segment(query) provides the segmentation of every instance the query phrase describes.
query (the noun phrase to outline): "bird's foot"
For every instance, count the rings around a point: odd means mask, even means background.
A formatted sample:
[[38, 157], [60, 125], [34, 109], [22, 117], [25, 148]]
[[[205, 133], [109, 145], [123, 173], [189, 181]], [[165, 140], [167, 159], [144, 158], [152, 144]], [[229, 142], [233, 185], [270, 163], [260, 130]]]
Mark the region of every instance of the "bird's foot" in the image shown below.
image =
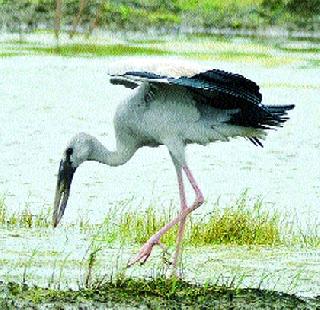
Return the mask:
[[151, 237], [142, 247], [137, 255], [132, 259], [128, 262], [127, 267], [131, 267], [133, 265], [138, 262], [140, 262], [140, 264], [144, 264], [146, 262], [150, 255], [152, 251], [154, 245], [158, 245], [163, 249], [165, 249], [164, 245], [161, 244], [158, 238]]

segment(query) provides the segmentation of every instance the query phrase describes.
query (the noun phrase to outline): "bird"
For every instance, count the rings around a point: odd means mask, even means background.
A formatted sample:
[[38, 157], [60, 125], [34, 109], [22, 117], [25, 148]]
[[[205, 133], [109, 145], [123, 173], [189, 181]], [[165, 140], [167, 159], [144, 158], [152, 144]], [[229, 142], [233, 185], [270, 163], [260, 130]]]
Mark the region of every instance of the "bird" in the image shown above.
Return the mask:
[[[146, 146], [151, 147], [166, 146], [176, 172], [180, 202], [180, 210], [177, 216], [149, 238], [136, 255], [128, 263], [128, 267], [138, 263], [144, 264], [148, 259], [155, 245], [161, 245], [161, 237], [175, 225], [179, 225], [176, 240], [176, 247], [172, 263], [175, 271], [181, 258], [182, 244], [187, 217], [204, 203], [204, 196], [186, 160], [186, 145], [191, 144], [206, 145], [213, 142], [220, 141], [228, 142], [232, 138], [244, 138], [256, 146], [263, 147], [263, 142], [269, 130], [281, 127], [289, 119], [288, 111], [293, 109], [295, 105], [268, 105], [262, 104], [262, 95], [259, 87], [256, 83], [242, 75], [217, 69], [210, 69], [199, 71], [171, 67], [172, 75], [161, 73], [169, 67], [158, 65], [158, 72], [143, 70], [132, 70], [110, 75], [110, 83], [114, 85], [121, 85], [131, 90], [131, 96], [118, 106], [114, 118], [114, 124], [116, 143], [115, 150], [110, 151], [95, 137], [89, 134], [81, 132], [72, 137], [70, 141], [64, 149], [57, 176], [57, 182], [54, 201], [53, 218], [53, 227], [58, 225], [65, 211], [70, 194], [71, 184], [76, 170], [84, 161], [94, 161], [111, 166], [118, 166], [127, 163], [138, 149]], [[195, 195], [194, 203], [187, 204], [184, 179], [190, 183]], [[181, 71], [189, 74], [179, 75]]]

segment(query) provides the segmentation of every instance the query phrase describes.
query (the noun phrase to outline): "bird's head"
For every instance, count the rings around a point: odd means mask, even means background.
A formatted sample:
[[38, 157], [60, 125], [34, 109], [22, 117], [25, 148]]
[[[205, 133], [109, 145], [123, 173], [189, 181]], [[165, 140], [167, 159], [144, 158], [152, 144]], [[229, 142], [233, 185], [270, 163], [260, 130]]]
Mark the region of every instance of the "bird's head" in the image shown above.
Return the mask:
[[81, 133], [73, 137], [64, 151], [63, 156], [60, 162], [57, 178], [57, 183], [54, 201], [53, 220], [53, 226], [56, 227], [59, 223], [64, 213], [69, 198], [71, 185], [75, 171], [79, 166], [79, 165], [90, 158], [91, 149], [92, 137], [83, 133]]

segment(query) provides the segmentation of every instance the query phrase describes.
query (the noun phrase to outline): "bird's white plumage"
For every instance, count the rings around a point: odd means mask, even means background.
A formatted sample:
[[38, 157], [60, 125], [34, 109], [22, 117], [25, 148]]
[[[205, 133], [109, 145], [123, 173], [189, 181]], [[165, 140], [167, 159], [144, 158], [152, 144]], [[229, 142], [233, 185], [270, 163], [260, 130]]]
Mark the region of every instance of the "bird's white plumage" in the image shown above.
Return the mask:
[[[145, 82], [134, 90], [132, 96], [122, 104], [118, 108], [114, 118], [116, 132], [125, 133], [127, 138], [129, 138], [131, 144], [133, 140], [139, 146], [155, 146], [163, 144], [167, 146], [170, 152], [177, 152], [178, 160], [184, 163], [184, 145], [191, 143], [196, 143], [204, 145], [214, 141], [228, 141], [229, 138], [239, 136], [258, 136], [263, 138], [265, 133], [261, 130], [226, 124], [232, 114], [239, 110], [224, 110], [218, 109], [208, 106], [203, 106], [205, 110], [197, 104], [192, 95], [187, 89], [162, 83], [151, 88], [149, 83]], [[150, 99], [146, 99], [146, 96], [150, 91], [152, 94]], [[128, 143], [129, 141], [123, 141], [122, 143]]]

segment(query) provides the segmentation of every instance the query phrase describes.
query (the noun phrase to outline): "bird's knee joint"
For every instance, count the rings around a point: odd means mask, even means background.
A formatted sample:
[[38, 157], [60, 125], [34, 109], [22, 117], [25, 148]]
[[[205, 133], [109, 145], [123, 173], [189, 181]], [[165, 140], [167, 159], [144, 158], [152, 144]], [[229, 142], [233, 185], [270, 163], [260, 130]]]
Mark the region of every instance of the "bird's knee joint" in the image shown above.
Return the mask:
[[197, 198], [197, 203], [199, 206], [203, 204], [204, 202], [204, 197], [201, 192], [200, 194]]
[[200, 206], [204, 203], [204, 199], [203, 195], [199, 195], [199, 197], [198, 195], [194, 203], [192, 208], [190, 209], [194, 210], [194, 209], [199, 207]]

